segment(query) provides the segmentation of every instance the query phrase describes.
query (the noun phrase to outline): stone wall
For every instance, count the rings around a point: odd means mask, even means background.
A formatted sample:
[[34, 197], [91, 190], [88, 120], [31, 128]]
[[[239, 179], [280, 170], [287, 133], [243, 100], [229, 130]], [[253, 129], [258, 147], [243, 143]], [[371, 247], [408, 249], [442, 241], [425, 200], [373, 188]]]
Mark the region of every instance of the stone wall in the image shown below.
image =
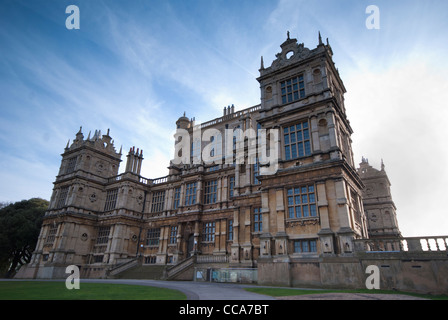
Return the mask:
[[[448, 294], [448, 265], [447, 236], [443, 237], [432, 237], [433, 244], [425, 248], [410, 245], [411, 241], [423, 244], [430, 241], [430, 237], [414, 238], [403, 238], [402, 243], [407, 240], [407, 244], [394, 251], [383, 251], [361, 250], [361, 245], [372, 240], [355, 240], [357, 251], [351, 255], [339, 256], [327, 256], [323, 255], [314, 259], [305, 258], [285, 259], [281, 262], [273, 258], [263, 259], [258, 259], [258, 284], [263, 285], [270, 285], [300, 287], [336, 288], [345, 289], [366, 289], [366, 280], [370, 273], [366, 273], [367, 266], [374, 265], [378, 267], [380, 276], [380, 289], [437, 294]], [[443, 245], [433, 245], [438, 242]], [[393, 241], [397, 243], [396, 237]], [[373, 249], [379, 246], [372, 246]]]

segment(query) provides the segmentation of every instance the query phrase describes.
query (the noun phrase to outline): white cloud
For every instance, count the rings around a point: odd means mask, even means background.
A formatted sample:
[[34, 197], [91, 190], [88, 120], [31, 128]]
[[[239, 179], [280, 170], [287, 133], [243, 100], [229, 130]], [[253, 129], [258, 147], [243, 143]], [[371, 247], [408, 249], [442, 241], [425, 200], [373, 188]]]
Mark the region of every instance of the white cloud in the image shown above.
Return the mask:
[[435, 66], [424, 60], [410, 57], [394, 64], [388, 70], [379, 72], [369, 65], [344, 81], [349, 91], [346, 96], [347, 113], [355, 132], [353, 136], [355, 157], [360, 160], [361, 156], [367, 157], [372, 165], [379, 169], [382, 157], [385, 163], [387, 172], [392, 184], [392, 195], [398, 210], [398, 220], [404, 236], [445, 234], [448, 229], [448, 221], [444, 218], [445, 206], [444, 201], [448, 171], [446, 167], [448, 151], [444, 146], [448, 135], [448, 126], [443, 124], [448, 114], [445, 104], [448, 98], [448, 68], [442, 65]]

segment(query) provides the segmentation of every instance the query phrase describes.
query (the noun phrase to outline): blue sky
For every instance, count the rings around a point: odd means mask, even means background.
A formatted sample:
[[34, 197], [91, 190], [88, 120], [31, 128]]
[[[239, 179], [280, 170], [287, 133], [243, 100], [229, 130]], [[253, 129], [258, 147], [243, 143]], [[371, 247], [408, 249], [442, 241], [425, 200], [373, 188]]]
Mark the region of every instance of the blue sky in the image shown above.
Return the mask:
[[[1, 0], [0, 12], [0, 201], [16, 201], [37, 196], [49, 199], [65, 145], [82, 126], [85, 135], [98, 129], [105, 132], [108, 128], [117, 148], [123, 145], [124, 154], [132, 145], [144, 149], [143, 175], [149, 178], [164, 176], [173, 153], [173, 136], [176, 119], [184, 113], [200, 122], [220, 116], [224, 106], [234, 104], [237, 110], [259, 104], [258, 72], [261, 55], [269, 66], [288, 32], [311, 49], [318, 44], [318, 30], [324, 39], [328, 38], [334, 52], [334, 60], [347, 89], [346, 108], [354, 133], [352, 137], [355, 157], [359, 163], [363, 155], [378, 169], [383, 158], [390, 178], [400, 226], [405, 236], [448, 234], [446, 211], [447, 151], [445, 147], [448, 134], [446, 102], [448, 98], [447, 19], [448, 4], [444, 1], [280, 0], [243, 0], [125, 1]], [[80, 30], [67, 30], [65, 8], [72, 3], [80, 8]], [[372, 4], [380, 8], [380, 30], [366, 29], [366, 7]]]

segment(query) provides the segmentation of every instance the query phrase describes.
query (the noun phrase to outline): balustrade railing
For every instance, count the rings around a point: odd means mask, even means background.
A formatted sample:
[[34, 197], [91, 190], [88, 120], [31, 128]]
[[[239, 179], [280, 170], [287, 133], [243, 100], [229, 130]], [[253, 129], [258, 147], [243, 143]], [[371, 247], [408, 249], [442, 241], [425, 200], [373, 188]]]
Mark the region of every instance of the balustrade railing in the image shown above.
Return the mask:
[[358, 239], [354, 240], [355, 251], [360, 252], [436, 252], [444, 252], [448, 251], [448, 236], [434, 236], [430, 237], [413, 237], [395, 238], [373, 239]]

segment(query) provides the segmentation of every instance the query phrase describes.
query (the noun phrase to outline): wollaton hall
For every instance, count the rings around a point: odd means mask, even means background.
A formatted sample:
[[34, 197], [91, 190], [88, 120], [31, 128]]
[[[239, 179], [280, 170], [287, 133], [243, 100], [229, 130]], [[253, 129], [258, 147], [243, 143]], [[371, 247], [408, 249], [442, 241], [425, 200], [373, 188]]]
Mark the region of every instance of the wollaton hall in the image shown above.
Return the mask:
[[[277, 129], [278, 159], [276, 173], [262, 175], [258, 161], [243, 161], [231, 163], [225, 161], [169, 164], [169, 175], [153, 179], [140, 176], [143, 159], [142, 151], [132, 146], [124, 160], [121, 150], [117, 152], [110, 135], [97, 131], [87, 136], [80, 130], [64, 150], [49, 206], [31, 262], [19, 273], [21, 277], [42, 278], [64, 278], [66, 265], [80, 266], [81, 278], [116, 277], [132, 270], [141, 278], [195, 279], [198, 270], [240, 268], [258, 271], [258, 282], [278, 284], [320, 284], [324, 275], [321, 266], [353, 257], [357, 239], [400, 238], [395, 206], [392, 200], [389, 181], [384, 168], [373, 169], [364, 157], [357, 169], [351, 145], [353, 131], [347, 118], [344, 97], [346, 90], [332, 59], [333, 53], [328, 41], [323, 42], [319, 33], [316, 47], [310, 50], [289, 35], [269, 67], [262, 59], [259, 71], [260, 103], [239, 111], [233, 106], [224, 108], [223, 116], [201, 124], [183, 115], [172, 126], [191, 133], [191, 155], [210, 144], [211, 139], [194, 144], [193, 131], [199, 126], [202, 131], [213, 128], [217, 132], [233, 129]], [[223, 142], [219, 150], [211, 149], [215, 156], [226, 155]], [[256, 137], [246, 139], [242, 148], [246, 151]], [[126, 161], [124, 173], [118, 174], [121, 160]]]

